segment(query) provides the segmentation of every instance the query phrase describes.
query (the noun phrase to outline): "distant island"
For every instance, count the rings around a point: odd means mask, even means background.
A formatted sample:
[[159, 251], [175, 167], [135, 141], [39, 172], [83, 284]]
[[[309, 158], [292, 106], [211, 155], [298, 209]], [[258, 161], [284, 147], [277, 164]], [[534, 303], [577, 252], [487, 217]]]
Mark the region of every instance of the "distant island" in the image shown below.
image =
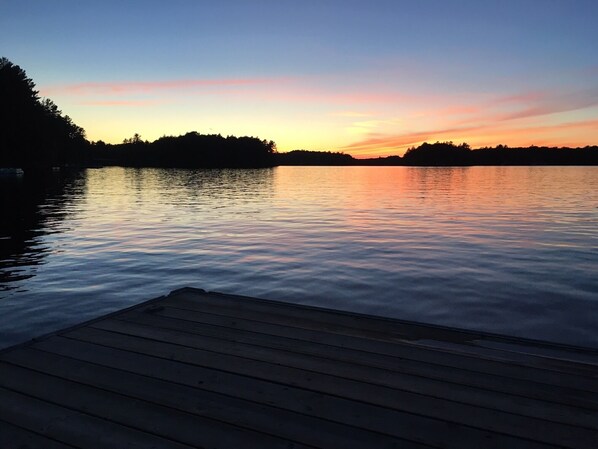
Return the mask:
[[504, 145], [476, 149], [472, 149], [465, 143], [458, 145], [450, 142], [423, 143], [419, 146], [408, 149], [403, 157], [397, 156], [363, 159], [357, 159], [345, 153], [298, 150], [285, 153], [279, 153], [275, 155], [278, 165], [333, 165], [388, 166], [462, 166], [485, 165], [598, 165], [598, 146], [589, 146], [582, 148], [558, 148], [533, 146], [529, 147], [517, 147], [511, 148]]
[[85, 164], [94, 166], [103, 165], [138, 167], [193, 168], [256, 168], [271, 167], [275, 165], [275, 158], [276, 146], [274, 142], [263, 140], [253, 137], [242, 137], [214, 135], [204, 135], [193, 131], [181, 136], [165, 136], [158, 139], [153, 142], [143, 141], [138, 134], [120, 144], [114, 145], [106, 144], [100, 141], [92, 143], [86, 148], [86, 155]]
[[49, 99], [41, 99], [34, 83], [19, 66], [4, 58], [0, 58], [0, 121], [2, 128], [0, 135], [0, 167], [21, 168], [26, 171], [43, 171], [53, 167], [75, 166], [80, 167], [116, 166], [186, 168], [257, 168], [283, 165], [382, 166], [459, 166], [482, 165], [598, 165], [598, 145], [581, 148], [555, 148], [543, 147], [511, 148], [504, 145], [475, 149], [464, 143], [458, 145], [451, 142], [424, 143], [419, 146], [408, 149], [404, 155], [365, 159], [357, 159], [350, 155], [340, 152], [297, 150], [289, 152], [277, 152], [275, 142], [254, 137], [222, 136], [218, 134], [205, 135], [194, 131], [180, 136], [164, 136], [152, 142], [144, 141], [138, 133], [118, 144], [107, 144], [101, 141], [91, 142], [87, 140], [85, 130], [78, 126]]
[[71, 166], [83, 167], [109, 165], [140, 167], [206, 167], [231, 167], [235, 168], [256, 167], [270, 167], [275, 165], [274, 155], [276, 147], [274, 142], [251, 137], [241, 137], [214, 135], [202, 135], [196, 132], [191, 132], [181, 136], [165, 136], [151, 143], [143, 140], [138, 134], [120, 144], [114, 145], [87, 141], [84, 129], [78, 126], [49, 99], [41, 99], [34, 83], [19, 66], [14, 64], [6, 58], [0, 58], [0, 121], [2, 128], [0, 135], [0, 167], [16, 167], [28, 171], [42, 171], [52, 167]]

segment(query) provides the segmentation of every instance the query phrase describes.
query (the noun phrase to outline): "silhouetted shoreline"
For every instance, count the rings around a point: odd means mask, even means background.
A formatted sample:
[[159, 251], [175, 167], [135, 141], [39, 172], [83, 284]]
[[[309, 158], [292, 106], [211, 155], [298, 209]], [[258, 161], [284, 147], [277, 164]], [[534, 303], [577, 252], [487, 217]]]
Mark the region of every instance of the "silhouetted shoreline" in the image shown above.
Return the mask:
[[598, 165], [598, 146], [589, 146], [581, 148], [523, 147], [512, 148], [502, 145], [490, 148], [471, 149], [467, 144], [456, 145], [451, 142], [437, 142], [433, 144], [426, 143], [408, 150], [403, 157], [396, 155], [385, 157], [361, 159], [355, 158], [348, 154], [336, 152], [324, 152], [301, 150], [275, 154], [277, 165], [302, 165], [307, 166], [320, 165], [343, 166], [484, 166], [524, 165]]
[[151, 143], [143, 140], [137, 135], [121, 144], [113, 145], [97, 142], [90, 144], [87, 149], [87, 163], [94, 166], [113, 165], [132, 167], [196, 168], [254, 168], [271, 167], [275, 165], [274, 155], [276, 150], [275, 143], [271, 141], [261, 140], [255, 137], [242, 137], [214, 135], [204, 135], [193, 131], [181, 136], [164, 136]]
[[180, 136], [164, 136], [152, 142], [144, 141], [138, 133], [119, 144], [107, 144], [101, 141], [91, 142], [86, 139], [85, 130], [78, 126], [49, 99], [41, 99], [34, 83], [19, 66], [4, 58], [0, 58], [0, 121], [5, 129], [0, 134], [0, 167], [22, 169], [26, 172], [40, 173], [56, 167], [87, 167], [110, 166], [184, 168], [256, 168], [286, 165], [381, 166], [462, 166], [485, 165], [598, 165], [598, 145], [581, 148], [552, 148], [544, 147], [512, 148], [502, 145], [492, 148], [471, 149], [465, 142], [459, 145], [448, 142], [424, 143], [407, 151], [402, 157], [397, 155], [366, 159], [357, 159], [348, 154], [339, 152], [298, 150], [278, 154], [274, 141], [250, 137], [222, 136], [218, 134], [206, 135], [193, 131]]

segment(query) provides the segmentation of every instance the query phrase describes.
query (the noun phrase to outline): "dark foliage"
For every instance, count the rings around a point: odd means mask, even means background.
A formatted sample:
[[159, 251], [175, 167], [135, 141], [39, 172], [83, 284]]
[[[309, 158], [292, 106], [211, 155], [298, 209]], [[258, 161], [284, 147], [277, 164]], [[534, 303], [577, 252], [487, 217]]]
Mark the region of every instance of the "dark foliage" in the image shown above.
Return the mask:
[[0, 167], [19, 167], [29, 171], [45, 169], [55, 166], [74, 165], [117, 165], [141, 167], [266, 167], [275, 165], [275, 142], [262, 140], [252, 137], [223, 137], [219, 135], [203, 135], [193, 132], [177, 137], [163, 137], [152, 143], [142, 140], [138, 134], [118, 145], [108, 145], [100, 141], [90, 146], [85, 139], [85, 131], [73, 123], [69, 117], [63, 114], [50, 99], [41, 99], [33, 81], [27, 77], [25, 71], [5, 58], [0, 58], [0, 122], [2, 126], [0, 134]]
[[277, 165], [293, 165], [316, 166], [314, 165], [325, 166], [354, 165], [356, 161], [352, 156], [344, 153], [334, 152], [326, 152], [302, 150], [295, 150], [287, 153], [278, 153], [276, 156]]
[[2, 127], [0, 134], [0, 167], [20, 167], [26, 169], [42, 169], [81, 160], [83, 150], [87, 143], [84, 130], [73, 123], [69, 116], [65, 116], [50, 99], [40, 99], [34, 83], [19, 66], [15, 65], [6, 58], [0, 58], [0, 122]]
[[468, 144], [454, 145], [453, 142], [437, 142], [433, 144], [425, 143], [416, 148], [410, 148], [403, 157], [404, 164], [409, 165], [423, 165], [454, 166], [471, 165], [471, 150]]
[[589, 146], [582, 148], [561, 148], [539, 147], [534, 146], [525, 148], [511, 148], [501, 145], [494, 148], [482, 148], [471, 152], [471, 164], [474, 165], [598, 165], [598, 146]]
[[371, 166], [458, 166], [481, 165], [598, 165], [598, 146], [579, 148], [554, 148], [544, 147], [512, 148], [502, 145], [492, 148], [470, 149], [469, 145], [465, 143], [458, 145], [448, 142], [424, 143], [418, 147], [410, 148], [403, 157], [393, 156], [365, 159], [356, 159], [347, 154], [340, 153], [297, 150], [276, 155], [277, 165], [348, 165]]
[[471, 150], [467, 144], [456, 145], [451, 142], [438, 142], [434, 144], [425, 143], [418, 147], [409, 149], [404, 156], [402, 162], [405, 165], [452, 166], [475, 165], [598, 165], [598, 147], [594, 146], [581, 148], [556, 148], [531, 146], [526, 148], [512, 148], [502, 145], [492, 148], [484, 148]]
[[203, 135], [196, 132], [190, 132], [182, 136], [165, 136], [151, 143], [142, 140], [138, 133], [118, 145], [107, 145], [102, 142], [98, 142], [91, 147], [92, 159], [95, 164], [140, 167], [212, 168], [247, 168], [270, 167], [275, 165], [276, 146], [274, 142], [263, 140], [253, 137], [242, 137], [214, 135]]
[[5, 58], [0, 59], [0, 167], [18, 167], [28, 170], [40, 170], [55, 166], [74, 165], [82, 166], [117, 165], [139, 167], [217, 168], [271, 167], [277, 165], [421, 165], [441, 166], [484, 165], [598, 165], [598, 147], [572, 148], [550, 148], [546, 147], [510, 148], [503, 146], [473, 150], [465, 143], [458, 145], [448, 142], [424, 143], [418, 147], [410, 148], [403, 157], [396, 156], [368, 159], [355, 159], [346, 153], [297, 150], [286, 153], [276, 153], [276, 143], [252, 137], [240, 137], [202, 134], [192, 132], [177, 137], [165, 136], [151, 143], [143, 140], [138, 133], [118, 145], [110, 145], [100, 141], [90, 144], [85, 140], [85, 131], [60, 111], [50, 99], [41, 99], [33, 81], [27, 77], [25, 71]]
[[59, 171], [49, 171], [37, 174], [37, 176], [11, 177], [0, 177], [0, 219], [0, 255], [0, 291], [19, 287], [13, 282], [35, 276], [36, 266], [44, 263], [48, 253], [42, 242], [46, 234], [52, 233], [69, 214], [69, 205], [85, 191], [85, 177], [82, 171], [64, 169]]
[[404, 165], [401, 157], [397, 155], [392, 156], [383, 157], [363, 159], [355, 160], [355, 165], [374, 166], [393, 166]]

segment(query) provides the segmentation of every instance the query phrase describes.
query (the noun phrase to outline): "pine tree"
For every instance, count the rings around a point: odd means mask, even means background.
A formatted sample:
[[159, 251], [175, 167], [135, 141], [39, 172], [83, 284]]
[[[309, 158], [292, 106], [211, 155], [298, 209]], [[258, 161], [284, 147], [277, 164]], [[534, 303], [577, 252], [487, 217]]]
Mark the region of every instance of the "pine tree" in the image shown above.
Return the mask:
[[33, 81], [28, 77], [23, 69], [2, 56], [0, 60], [0, 166], [8, 167], [39, 168], [61, 165], [78, 159], [77, 153], [86, 143], [84, 130], [73, 123], [69, 116], [64, 116], [55, 104], [49, 99], [41, 99]]

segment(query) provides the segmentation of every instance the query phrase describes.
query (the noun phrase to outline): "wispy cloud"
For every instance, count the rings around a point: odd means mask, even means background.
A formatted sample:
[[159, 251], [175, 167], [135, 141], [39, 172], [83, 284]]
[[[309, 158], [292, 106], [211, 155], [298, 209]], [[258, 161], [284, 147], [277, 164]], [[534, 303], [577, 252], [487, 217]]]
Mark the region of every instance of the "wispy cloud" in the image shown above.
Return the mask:
[[115, 107], [143, 107], [152, 106], [164, 103], [162, 102], [147, 100], [148, 101], [142, 100], [136, 101], [134, 100], [109, 100], [105, 101], [84, 101], [79, 104], [86, 106], [92, 106]]
[[[598, 88], [590, 88], [591, 89], [574, 90], [566, 92], [538, 91], [524, 92], [512, 95], [496, 96], [492, 98], [477, 99], [473, 95], [469, 100], [470, 104], [465, 105], [453, 104], [444, 107], [427, 109], [420, 112], [420, 116], [424, 115], [430, 118], [455, 118], [447, 123], [458, 126], [474, 123], [490, 123], [537, 117], [553, 114], [580, 110], [598, 105]], [[455, 101], [447, 97], [447, 103]]]
[[343, 109], [330, 115], [342, 117], [369, 117], [371, 113], [360, 111], [370, 105], [415, 105], [435, 101], [439, 99], [430, 95], [419, 95], [390, 88], [373, 90], [366, 88], [350, 88], [332, 87], [322, 84], [319, 78], [267, 77], [260, 78], [181, 79], [176, 80], [130, 81], [94, 81], [68, 84], [40, 86], [40, 93], [45, 96], [63, 95], [79, 98], [93, 99], [99, 97], [109, 97], [117, 99], [127, 99], [134, 96], [180, 93], [191, 94], [210, 94], [230, 96], [272, 102], [323, 105], [333, 105]]
[[399, 150], [425, 141], [434, 140], [442, 140], [458, 133], [460, 134], [477, 130], [477, 127], [462, 127], [458, 128], [450, 128], [431, 130], [427, 130], [388, 135], [380, 134], [372, 134], [361, 140], [342, 147], [342, 149], [351, 152], [366, 154], [378, 151], [384, 152], [384, 150], [394, 149]]
[[336, 117], [357, 118], [361, 118], [370, 117], [374, 114], [356, 111], [337, 111], [329, 114], [331, 116]]
[[260, 100], [290, 104], [301, 104], [324, 105], [336, 107], [354, 108], [385, 105], [415, 104], [419, 101], [423, 101], [421, 97], [394, 91], [384, 92], [348, 91], [332, 91], [323, 87], [306, 85], [299, 83], [271, 85], [267, 89], [255, 90], [238, 90], [235, 95], [255, 98]]
[[226, 87], [256, 85], [283, 81], [283, 79], [257, 78], [226, 78], [222, 79], [192, 79], [172, 80], [150, 81], [124, 81], [102, 82], [90, 82], [60, 85], [48, 86], [39, 89], [43, 95], [58, 94], [65, 94], [77, 96], [98, 95], [115, 95], [148, 93], [162, 91], [201, 89], [219, 87]]
[[[407, 148], [428, 141], [465, 139], [469, 140], [496, 139], [505, 139], [488, 144], [511, 143], [515, 138], [519, 143], [526, 139], [540, 138], [559, 132], [582, 130], [589, 133], [595, 121], [586, 121], [562, 122], [566, 116], [559, 115], [598, 106], [598, 87], [565, 92], [537, 91], [522, 92], [515, 94], [482, 98], [468, 97], [468, 104], [459, 104], [454, 98], [446, 97], [440, 106], [423, 107], [407, 113], [402, 121], [395, 118], [386, 120], [380, 119], [354, 123], [354, 128], [348, 132], [361, 135], [361, 139], [344, 146], [342, 150], [359, 154], [387, 153], [392, 150], [396, 153], [400, 153]], [[555, 114], [551, 120], [552, 124], [538, 126], [538, 122], [545, 122], [544, 116]]]
[[497, 117], [497, 119], [508, 120], [530, 117], [535, 117], [557, 113], [574, 111], [598, 105], [598, 88], [593, 88], [576, 91], [561, 93], [545, 93], [524, 104], [522, 108], [513, 112], [505, 114], [503, 117]]
[[347, 129], [348, 132], [355, 134], [365, 134], [370, 133], [381, 127], [396, 127], [402, 124], [404, 120], [394, 118], [396, 119], [376, 120], [374, 119], [354, 122]]
[[[456, 138], [465, 138], [479, 140], [496, 140], [488, 142], [480, 143], [480, 145], [495, 145], [499, 143], [505, 143], [515, 145], [543, 144], [545, 142], [554, 142], [560, 133], [566, 132], [570, 136], [573, 132], [592, 131], [598, 129], [598, 119], [594, 120], [585, 120], [562, 123], [553, 125], [527, 126], [519, 127], [511, 126], [503, 127], [497, 124], [427, 130], [393, 135], [371, 135], [364, 139], [342, 147], [342, 150], [357, 155], [366, 155], [387, 153], [391, 150], [396, 150], [395, 154], [411, 146], [417, 145], [425, 141], [435, 141], [452, 140]], [[566, 141], [561, 141], [559, 145], [582, 145], [577, 143], [575, 137], [569, 137]], [[518, 142], [512, 142], [515, 138]]]
[[[248, 78], [193, 79], [138, 81], [89, 82], [41, 87], [42, 95], [63, 95], [79, 105], [108, 108], [151, 107], [159, 112], [162, 104], [191, 106], [199, 111], [215, 103], [239, 106], [238, 110], [276, 111], [276, 117], [283, 121], [285, 112], [291, 117], [307, 111], [320, 128], [330, 125], [330, 135], [337, 136], [342, 146], [338, 148], [356, 155], [401, 153], [408, 147], [427, 141], [464, 139], [473, 144], [485, 140], [490, 144], [518, 144], [534, 134], [538, 139], [556, 133], [583, 131], [587, 136], [591, 134], [591, 128], [575, 120], [588, 113], [574, 113], [581, 110], [598, 106], [598, 86], [586, 83], [586, 87], [536, 90], [506, 93], [486, 92], [471, 92], [405, 91], [398, 85], [377, 83], [349, 85], [317, 77], [274, 77]], [[199, 97], [206, 98], [205, 102], [194, 101]]]
[[478, 105], [449, 105], [451, 106], [442, 107], [438, 109], [432, 111], [433, 115], [437, 117], [446, 117], [465, 116], [469, 116], [483, 112], [483, 107]]

